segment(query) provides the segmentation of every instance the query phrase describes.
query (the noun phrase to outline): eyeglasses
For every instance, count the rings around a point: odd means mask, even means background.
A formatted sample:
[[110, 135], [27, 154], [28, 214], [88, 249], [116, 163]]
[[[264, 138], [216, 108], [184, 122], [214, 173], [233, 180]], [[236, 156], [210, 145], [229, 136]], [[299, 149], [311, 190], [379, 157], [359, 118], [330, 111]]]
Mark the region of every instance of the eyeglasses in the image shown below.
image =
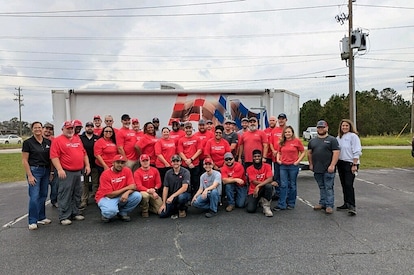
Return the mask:
[[233, 158], [225, 158], [225, 161], [229, 161], [233, 160]]
[[140, 161], [145, 162], [149, 161], [149, 159], [148, 159], [144, 159]]
[[113, 122], [113, 120], [105, 120], [105, 122]]
[[172, 162], [179, 162], [181, 161], [177, 159], [173, 159], [175, 160], [172, 160]]
[[103, 132], [105, 133], [113, 133], [113, 131], [106, 130], [106, 131]]

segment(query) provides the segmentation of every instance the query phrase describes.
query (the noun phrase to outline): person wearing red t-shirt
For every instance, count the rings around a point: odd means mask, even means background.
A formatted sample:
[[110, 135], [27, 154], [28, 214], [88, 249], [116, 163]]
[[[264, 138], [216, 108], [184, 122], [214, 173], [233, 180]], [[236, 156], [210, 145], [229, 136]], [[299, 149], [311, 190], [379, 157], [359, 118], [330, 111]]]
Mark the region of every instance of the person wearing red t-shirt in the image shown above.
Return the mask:
[[156, 157], [155, 166], [159, 170], [162, 182], [164, 181], [164, 177], [166, 172], [171, 168], [171, 163], [170, 161], [172, 156], [176, 154], [176, 141], [170, 138], [170, 131], [168, 127], [163, 127], [161, 130], [162, 137], [157, 141], [154, 147]]
[[194, 136], [199, 139], [201, 148], [202, 148], [202, 152], [199, 157], [199, 165], [200, 175], [204, 172], [203, 161], [205, 158], [204, 148], [206, 143], [209, 139], [214, 138], [214, 133], [210, 131], [207, 131], [206, 125], [206, 121], [204, 119], [200, 119], [198, 125], [198, 131], [194, 133]]
[[[272, 153], [272, 158], [274, 174], [274, 180], [278, 182], [280, 185], [280, 166], [277, 162], [277, 157], [279, 145], [279, 142], [282, 136], [283, 131], [286, 125], [287, 119], [287, 118], [286, 114], [282, 113], [281, 112], [278, 116], [278, 124], [273, 130], [269, 139], [269, 149]], [[279, 188], [280, 187], [276, 188], [276, 193], [279, 194]]]
[[202, 149], [201, 145], [202, 143], [193, 133], [193, 128], [191, 122], [187, 122], [184, 124], [184, 128], [186, 135], [179, 139], [177, 147], [177, 152], [182, 159], [182, 166], [187, 168], [190, 172], [191, 176], [191, 192], [192, 196], [197, 192], [199, 187], [200, 181], [200, 171], [199, 164], [200, 160], [199, 157], [202, 153]]
[[272, 195], [274, 187], [277, 183], [273, 181], [272, 169], [270, 165], [262, 161], [263, 156], [261, 151], [256, 149], [252, 154], [253, 160], [253, 164], [247, 168], [246, 172], [248, 176], [249, 182], [249, 186], [246, 207], [248, 213], [255, 213], [256, 211], [259, 200], [261, 199], [262, 201], [263, 212], [266, 217], [272, 217], [273, 215], [270, 206], [272, 199]]
[[129, 168], [125, 167], [127, 159], [121, 155], [117, 154], [112, 160], [113, 164], [111, 168], [103, 172], [100, 178], [100, 183], [95, 198], [97, 204], [101, 211], [101, 218], [103, 222], [110, 222], [113, 217], [118, 216], [123, 221], [130, 221], [128, 214], [130, 212], [141, 202], [142, 197], [140, 193], [136, 191], [136, 186], [132, 172]]
[[97, 165], [99, 176], [104, 170], [108, 170], [112, 165], [112, 160], [118, 153], [116, 142], [116, 138], [114, 130], [111, 126], [105, 126], [102, 131], [99, 139], [95, 142], [94, 147], [94, 154], [96, 159], [95, 162]]
[[139, 156], [142, 154], [146, 154], [150, 156], [150, 164], [155, 167], [155, 163], [157, 158], [155, 152], [155, 145], [158, 139], [157, 138], [155, 134], [154, 125], [150, 122], [148, 122], [144, 124], [143, 131], [144, 133], [140, 139], [138, 139], [135, 145], [135, 149], [137, 150]]
[[137, 186], [137, 190], [141, 193], [142, 199], [140, 205], [142, 209], [142, 213], [141, 214], [143, 218], [149, 217], [149, 212], [157, 214], [162, 204], [162, 200], [158, 193], [161, 188], [161, 178], [158, 169], [150, 166], [150, 158], [147, 154], [140, 155], [140, 167], [134, 172], [134, 176], [135, 182]]
[[124, 114], [121, 118], [122, 127], [118, 131], [116, 135], [116, 143], [118, 147], [118, 153], [124, 156], [128, 160], [126, 166], [131, 169], [135, 165], [138, 160], [138, 156], [135, 148], [136, 140], [136, 132], [130, 128], [131, 123], [131, 119], [128, 114]]
[[50, 156], [52, 162], [58, 173], [58, 198], [59, 220], [62, 225], [68, 225], [72, 223], [71, 219], [80, 220], [84, 220], [84, 216], [80, 215], [79, 208], [82, 192], [81, 181], [82, 169], [88, 176], [90, 172], [90, 166], [88, 157], [80, 139], [79, 136], [74, 136], [74, 127], [71, 121], [65, 121], [62, 127], [62, 134], [54, 139], [51, 145]]
[[[228, 202], [228, 206], [226, 208], [226, 212], [231, 212], [235, 207], [244, 208], [247, 195], [247, 183], [245, 174], [245, 170], [242, 164], [238, 162], [236, 162], [232, 153], [226, 153], [224, 156], [225, 163], [221, 169], [222, 181], [223, 185], [225, 186], [225, 190]], [[236, 198], [234, 198], [234, 194], [236, 194]]]
[[281, 182], [278, 187], [280, 191], [278, 205], [273, 209], [276, 210], [294, 209], [296, 201], [297, 191], [297, 179], [299, 171], [299, 164], [305, 155], [304, 147], [301, 141], [295, 137], [294, 130], [292, 126], [286, 126], [280, 139], [278, 152], [277, 161], [280, 166], [280, 174]]
[[[255, 150], [259, 150], [263, 152], [263, 156], [267, 155], [268, 149], [268, 139], [265, 133], [257, 128], [258, 121], [256, 117], [249, 117], [249, 131], [245, 132], [241, 137], [240, 145], [239, 150], [239, 162], [241, 162], [241, 157], [244, 153], [245, 168], [253, 164], [253, 160], [252, 153]], [[267, 158], [263, 157], [263, 162], [265, 162]]]
[[215, 137], [207, 141], [204, 150], [205, 156], [212, 159], [214, 164], [214, 165], [213, 169], [216, 170], [220, 171], [221, 168], [224, 164], [224, 157], [225, 153], [230, 152], [231, 152], [231, 149], [229, 143], [223, 137], [222, 139], [222, 134], [225, 128], [221, 125], [217, 125], [215, 128]]
[[100, 136], [102, 131], [102, 121], [100, 115], [95, 115], [93, 118], [94, 127], [93, 132], [95, 135]]
[[266, 163], [272, 165], [273, 153], [270, 147], [270, 142], [273, 131], [276, 129], [277, 121], [276, 117], [274, 116], [270, 116], [269, 119], [269, 127], [263, 130], [266, 134], [268, 138], [269, 145], [268, 152], [266, 156]]
[[181, 129], [180, 128], [180, 122], [178, 119], [174, 119], [172, 122], [172, 129], [169, 134], [169, 136], [172, 140], [176, 141], [175, 142], [177, 146], [178, 141], [181, 137], [185, 136], [185, 132]]

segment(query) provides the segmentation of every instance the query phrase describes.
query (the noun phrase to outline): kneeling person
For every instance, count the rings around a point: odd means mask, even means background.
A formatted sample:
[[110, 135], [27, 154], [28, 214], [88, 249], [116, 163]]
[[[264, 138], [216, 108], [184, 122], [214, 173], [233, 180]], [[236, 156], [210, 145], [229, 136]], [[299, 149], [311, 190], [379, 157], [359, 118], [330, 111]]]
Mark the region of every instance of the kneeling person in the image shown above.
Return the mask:
[[206, 209], [210, 211], [204, 215], [208, 218], [213, 217], [217, 215], [218, 205], [220, 197], [221, 185], [221, 175], [219, 171], [213, 170], [213, 163], [210, 157], [204, 160], [204, 169], [207, 171], [201, 175], [200, 180], [200, 186], [198, 190], [194, 196], [192, 200], [192, 205], [197, 208]]
[[97, 203], [102, 215], [102, 221], [107, 222], [112, 218], [118, 215], [119, 218], [124, 221], [130, 221], [130, 218], [127, 214], [133, 210], [140, 202], [142, 198], [141, 194], [136, 191], [136, 186], [131, 169], [125, 167], [127, 159], [121, 155], [116, 155], [113, 160], [113, 165], [110, 169], [106, 170], [101, 174], [99, 187], [95, 197]]
[[143, 218], [149, 217], [149, 212], [156, 214], [158, 214], [158, 211], [162, 204], [162, 201], [160, 197], [157, 192], [161, 187], [161, 179], [159, 171], [154, 167], [150, 167], [150, 158], [148, 154], [144, 154], [140, 156], [140, 167], [134, 172], [134, 176], [135, 182], [137, 186], [137, 190], [141, 192], [142, 198], [140, 205], [142, 209], [142, 213], [141, 214]]
[[231, 152], [224, 155], [225, 163], [221, 170], [222, 181], [225, 187], [225, 190], [228, 202], [228, 206], [226, 207], [226, 211], [231, 212], [235, 207], [244, 208], [247, 195], [247, 188], [245, 172], [243, 165], [235, 160]]

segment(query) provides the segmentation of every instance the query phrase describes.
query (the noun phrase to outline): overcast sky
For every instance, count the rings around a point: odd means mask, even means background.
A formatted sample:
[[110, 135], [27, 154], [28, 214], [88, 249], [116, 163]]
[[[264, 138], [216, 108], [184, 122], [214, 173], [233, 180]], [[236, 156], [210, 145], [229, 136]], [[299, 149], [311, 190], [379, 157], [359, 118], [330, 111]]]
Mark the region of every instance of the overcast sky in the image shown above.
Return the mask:
[[[139, 89], [152, 87], [148, 82], [166, 81], [177, 83], [186, 89], [241, 88], [272, 88], [285, 89], [299, 94], [301, 104], [311, 99], [321, 99], [324, 104], [332, 94], [348, 94], [348, 68], [340, 56], [340, 41], [348, 32], [348, 20], [341, 24], [336, 21], [335, 15], [348, 14], [348, 0], [293, 0], [289, 1], [263, 0], [203, 0], [135, 1], [129, 0], [107, 1], [96, 0], [48, 1], [19, 0], [15, 1], [0, 1], [0, 29], [0, 122], [18, 116], [18, 103], [13, 100], [18, 87], [22, 88], [23, 102], [22, 121], [52, 121], [51, 89]], [[363, 90], [393, 88], [407, 100], [411, 100], [411, 88], [407, 87], [410, 75], [414, 75], [414, 0], [359, 0], [353, 3], [353, 27], [369, 34], [366, 51], [357, 52], [355, 59], [355, 90]]]

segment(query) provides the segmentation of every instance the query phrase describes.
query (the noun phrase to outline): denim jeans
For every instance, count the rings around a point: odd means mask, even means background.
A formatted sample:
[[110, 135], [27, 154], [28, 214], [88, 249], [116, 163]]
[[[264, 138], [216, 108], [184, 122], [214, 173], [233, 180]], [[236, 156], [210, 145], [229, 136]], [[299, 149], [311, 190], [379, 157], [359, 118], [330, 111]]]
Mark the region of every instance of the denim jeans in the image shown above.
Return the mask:
[[187, 192], [185, 192], [175, 197], [172, 203], [166, 203], [166, 208], [160, 213], [159, 217], [162, 218], [166, 218], [178, 212], [178, 210], [186, 210], [187, 208], [186, 204], [191, 198], [191, 194]]
[[30, 166], [31, 173], [36, 180], [35, 186], [28, 184], [29, 190], [28, 188], [29, 199], [28, 220], [29, 224], [36, 224], [37, 222], [46, 218], [45, 211], [45, 202], [47, 197], [50, 172], [49, 168], [33, 166]]
[[220, 197], [219, 192], [217, 189], [217, 188], [208, 192], [208, 194], [206, 198], [204, 199], [203, 200], [202, 195], [198, 195], [198, 196], [194, 202], [193, 201], [193, 206], [197, 208], [204, 209], [208, 209], [212, 211], [217, 213], [217, 210]]
[[279, 191], [280, 189], [278, 207], [285, 210], [287, 206], [295, 207], [297, 192], [297, 178], [299, 171], [299, 166], [293, 165], [285, 165], [281, 164], [280, 167], [280, 182]]
[[122, 215], [126, 215], [130, 212], [137, 207], [137, 205], [141, 202], [142, 196], [140, 192], [134, 191], [129, 196], [127, 202], [120, 202], [120, 196], [113, 198], [104, 197], [98, 201], [98, 206], [101, 211], [102, 216], [109, 219], [112, 218], [118, 214]]
[[314, 177], [316, 181], [318, 184], [320, 191], [320, 198], [319, 203], [321, 206], [334, 208], [334, 183], [335, 173], [331, 173], [325, 172], [327, 173], [314, 173]]
[[[235, 184], [225, 184], [225, 189], [228, 202], [229, 205], [235, 205], [236, 207], [243, 208], [245, 205], [246, 200], [247, 196], [247, 186], [239, 186]], [[236, 198], [234, 198], [234, 194], [236, 194]]]
[[280, 197], [280, 187], [281, 180], [280, 173], [280, 166], [277, 162], [273, 162], [273, 173], [274, 171], [273, 180], [276, 181], [279, 185], [279, 186], [275, 187], [274, 186], [275, 192], [275, 196]]

